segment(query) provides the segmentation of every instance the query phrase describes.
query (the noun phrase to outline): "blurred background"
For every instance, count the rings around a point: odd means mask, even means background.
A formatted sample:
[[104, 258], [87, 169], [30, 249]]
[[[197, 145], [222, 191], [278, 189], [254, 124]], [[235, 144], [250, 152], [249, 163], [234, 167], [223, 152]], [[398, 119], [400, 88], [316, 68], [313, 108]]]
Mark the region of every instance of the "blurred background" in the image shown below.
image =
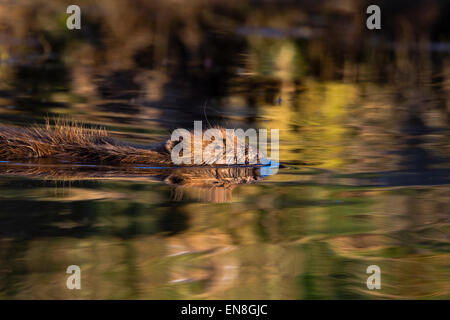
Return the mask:
[[[92, 125], [102, 125], [116, 137], [133, 142], [150, 143], [164, 139], [177, 127], [192, 128], [194, 119], [229, 128], [275, 128], [280, 130], [280, 161], [287, 166], [261, 183], [234, 188], [232, 197], [214, 199], [187, 189], [175, 202], [171, 186], [141, 179], [112, 179], [97, 181], [52, 181], [42, 178], [0, 175], [0, 298], [131, 299], [310, 299], [450, 298], [449, 193], [450, 32], [449, 28], [450, 2], [443, 0], [382, 1], [332, 0], [277, 1], [265, 0], [148, 0], [67, 1], [51, 0], [0, 0], [0, 123], [21, 126], [44, 123], [47, 117], [62, 116]], [[82, 269], [82, 290], [67, 290], [65, 269], [73, 263]], [[381, 266], [382, 290], [367, 290], [365, 269], [372, 264]], [[81, 30], [66, 29], [66, 7], [72, 3], [81, 7]], [[366, 7], [372, 3], [381, 7], [381, 30], [366, 29]]]

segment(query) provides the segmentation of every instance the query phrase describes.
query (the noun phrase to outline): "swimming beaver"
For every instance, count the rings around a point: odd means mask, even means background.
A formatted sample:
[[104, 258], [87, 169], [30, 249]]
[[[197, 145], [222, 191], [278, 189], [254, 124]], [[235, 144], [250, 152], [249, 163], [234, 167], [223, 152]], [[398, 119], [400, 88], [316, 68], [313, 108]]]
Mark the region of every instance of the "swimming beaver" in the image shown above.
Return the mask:
[[[104, 129], [87, 129], [79, 125], [71, 125], [64, 123], [57, 123], [52, 127], [48, 121], [46, 127], [38, 127], [22, 128], [0, 125], [0, 160], [18, 160], [42, 158], [74, 163], [98, 163], [111, 165], [126, 164], [141, 164], [161, 166], [173, 166], [171, 155], [172, 149], [183, 140], [175, 141], [170, 140], [153, 146], [144, 146], [127, 143], [111, 138]], [[264, 156], [244, 142], [245, 150], [245, 163], [260, 164]], [[211, 144], [215, 144], [214, 148], [220, 145], [223, 154], [215, 154], [212, 160], [225, 156], [225, 141], [214, 141], [202, 141], [203, 150]], [[229, 137], [236, 146], [238, 138], [235, 134]], [[194, 159], [194, 152], [182, 156]], [[217, 128], [222, 134], [226, 137], [225, 129]], [[204, 161], [199, 165], [207, 165], [213, 163]], [[234, 158], [237, 158], [236, 154], [238, 149], [234, 148]], [[190, 133], [193, 142], [194, 134]]]
[[[199, 166], [181, 165], [174, 165], [171, 160], [171, 151], [180, 141], [168, 141], [152, 146], [141, 146], [123, 142], [109, 137], [105, 130], [97, 129], [86, 129], [79, 125], [70, 125], [66, 123], [58, 123], [52, 127], [49, 123], [44, 127], [38, 127], [22, 128], [0, 125], [0, 161], [0, 175], [14, 175], [47, 178], [54, 180], [116, 179], [162, 181], [173, 187], [175, 200], [180, 200], [186, 192], [198, 200], [219, 202], [232, 201], [232, 190], [238, 185], [259, 182], [268, 172], [263, 173], [261, 165], [239, 166], [216, 166], [205, 163]], [[263, 156], [245, 143], [246, 154], [245, 162], [253, 161], [261, 164]], [[203, 143], [203, 148], [211, 143], [226, 144], [226, 141], [217, 141]], [[237, 136], [231, 137], [236, 143]], [[219, 128], [223, 133], [224, 129]]]

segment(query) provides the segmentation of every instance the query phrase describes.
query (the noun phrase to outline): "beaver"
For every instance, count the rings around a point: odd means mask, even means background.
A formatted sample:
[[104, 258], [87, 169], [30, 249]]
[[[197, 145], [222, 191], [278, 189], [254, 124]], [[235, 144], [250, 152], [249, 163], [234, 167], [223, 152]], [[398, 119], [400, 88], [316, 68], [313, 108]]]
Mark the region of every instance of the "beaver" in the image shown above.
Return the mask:
[[[77, 123], [58, 122], [52, 126], [48, 120], [44, 127], [32, 126], [34, 127], [23, 128], [0, 125], [0, 160], [47, 159], [75, 163], [91, 163], [112, 165], [135, 164], [142, 164], [160, 166], [174, 166], [171, 155], [173, 148], [184, 139], [180, 138], [177, 142], [170, 139], [158, 144], [150, 146], [145, 146], [128, 143], [110, 137], [107, 131], [103, 129], [88, 129]], [[265, 156], [244, 142], [245, 152], [245, 164], [261, 164]], [[202, 140], [202, 148], [210, 147], [214, 144], [209, 150], [217, 150], [220, 145], [223, 154], [216, 154], [208, 159], [216, 160], [220, 156], [225, 158], [226, 141], [215, 140], [209, 141]], [[234, 144], [238, 144], [238, 138], [235, 134], [228, 136], [224, 128], [216, 128], [224, 137], [229, 137]], [[198, 165], [210, 165], [216, 162], [205, 160]], [[194, 159], [194, 151], [182, 156]], [[234, 155], [233, 159], [237, 158], [238, 148], [233, 148]], [[190, 133], [192, 141], [194, 141], [194, 134]], [[181, 166], [187, 166], [183, 162]]]
[[[43, 127], [36, 126], [24, 128], [0, 125], [0, 175], [27, 176], [45, 178], [53, 180], [119, 179], [134, 180], [162, 181], [173, 187], [175, 200], [181, 200], [183, 193], [189, 193], [199, 200], [218, 202], [231, 201], [231, 191], [238, 185], [253, 183], [261, 181], [264, 175], [261, 170], [263, 155], [245, 143], [245, 162], [256, 161], [256, 165], [234, 166], [228, 165], [220, 166], [209, 163], [203, 163], [199, 165], [174, 164], [171, 160], [171, 151], [180, 141], [169, 140], [150, 146], [145, 146], [128, 143], [110, 137], [105, 129], [88, 129], [76, 124], [58, 123], [52, 126], [48, 123]], [[212, 143], [219, 145], [226, 141], [203, 142], [203, 148]], [[232, 137], [235, 143], [238, 137]], [[223, 128], [218, 129], [223, 132]]]

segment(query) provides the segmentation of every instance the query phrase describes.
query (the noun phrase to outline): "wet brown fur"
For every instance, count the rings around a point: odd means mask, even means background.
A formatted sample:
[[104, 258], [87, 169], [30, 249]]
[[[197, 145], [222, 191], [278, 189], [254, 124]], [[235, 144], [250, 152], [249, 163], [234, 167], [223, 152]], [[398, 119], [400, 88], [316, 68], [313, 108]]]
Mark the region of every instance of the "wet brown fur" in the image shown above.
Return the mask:
[[171, 165], [170, 152], [161, 145], [153, 147], [147, 147], [139, 146], [119, 141], [108, 136], [108, 133], [102, 129], [88, 129], [78, 124], [58, 123], [52, 127], [48, 122], [45, 127], [40, 127], [36, 126], [27, 128], [22, 128], [0, 125], [0, 160], [18, 160], [43, 158], [66, 161], [73, 163], [94, 163], [117, 164], [135, 164], [139, 163], [165, 165]]
[[[44, 127], [35, 126], [27, 128], [23, 128], [0, 125], [0, 160], [50, 159], [74, 163], [96, 163], [116, 165], [121, 164], [140, 164], [164, 166], [172, 166], [171, 155], [171, 150], [180, 141], [168, 141], [152, 146], [141, 146], [123, 142], [109, 137], [107, 131], [102, 129], [88, 129], [79, 124], [59, 121], [53, 126], [48, 122]], [[247, 160], [251, 152], [246, 144]], [[225, 128], [216, 128], [222, 131], [225, 136]], [[204, 149], [210, 142], [203, 142]], [[193, 153], [191, 153], [191, 160], [193, 160]], [[233, 141], [236, 143], [236, 136]]]

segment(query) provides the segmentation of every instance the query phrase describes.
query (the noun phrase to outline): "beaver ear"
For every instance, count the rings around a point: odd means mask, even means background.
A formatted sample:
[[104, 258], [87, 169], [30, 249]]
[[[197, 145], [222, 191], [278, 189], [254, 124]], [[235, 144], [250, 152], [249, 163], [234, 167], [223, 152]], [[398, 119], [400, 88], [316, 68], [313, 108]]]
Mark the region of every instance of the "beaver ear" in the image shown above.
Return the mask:
[[178, 142], [169, 140], [167, 140], [165, 144], [165, 149], [170, 152], [171, 152], [171, 151], [173, 148]]
[[171, 152], [174, 147], [183, 140], [181, 139], [178, 141], [167, 140], [165, 144], [165, 147], [168, 152]]

